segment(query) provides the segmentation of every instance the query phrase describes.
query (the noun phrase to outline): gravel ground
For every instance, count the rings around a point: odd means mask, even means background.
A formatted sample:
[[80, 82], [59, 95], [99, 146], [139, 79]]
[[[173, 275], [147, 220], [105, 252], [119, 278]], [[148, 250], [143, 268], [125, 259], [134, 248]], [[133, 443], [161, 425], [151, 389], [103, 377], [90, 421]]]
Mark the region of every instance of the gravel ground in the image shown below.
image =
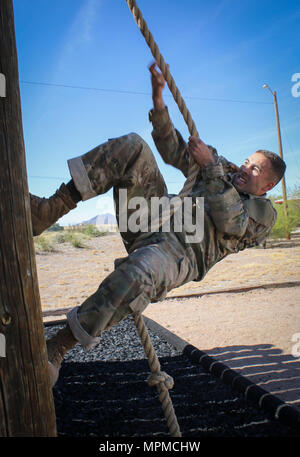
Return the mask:
[[[101, 342], [96, 348], [91, 351], [86, 351], [78, 344], [65, 355], [65, 362], [79, 362], [108, 361], [125, 361], [143, 359], [145, 358], [144, 351], [132, 318], [128, 317], [118, 325], [111, 328], [111, 330], [102, 334], [101, 338]], [[159, 357], [174, 356], [180, 354], [178, 350], [167, 342], [163, 340], [149, 329], [148, 331], [154, 348]], [[61, 324], [60, 326], [48, 327], [45, 328], [45, 334], [46, 338], [57, 332], [58, 329], [63, 327]]]
[[[59, 380], [53, 391], [56, 410], [58, 437], [169, 437], [169, 432], [156, 389], [149, 387], [145, 381], [149, 374], [149, 368], [133, 320], [129, 317], [109, 331], [103, 333], [100, 344], [92, 351], [86, 352], [78, 345], [68, 353], [62, 367]], [[243, 395], [239, 395], [217, 378], [206, 372], [202, 366], [193, 362], [166, 341], [149, 330], [149, 334], [163, 370], [173, 377], [175, 384], [170, 394], [183, 437], [297, 437], [300, 432], [282, 424], [263, 410], [247, 402]], [[46, 339], [58, 330], [59, 326], [45, 328]]]

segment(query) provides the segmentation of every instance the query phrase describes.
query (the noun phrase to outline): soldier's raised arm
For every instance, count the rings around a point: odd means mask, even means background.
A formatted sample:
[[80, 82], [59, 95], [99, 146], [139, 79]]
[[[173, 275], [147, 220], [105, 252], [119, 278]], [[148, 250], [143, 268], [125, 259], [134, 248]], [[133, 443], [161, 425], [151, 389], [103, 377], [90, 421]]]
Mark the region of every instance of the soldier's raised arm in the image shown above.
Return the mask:
[[156, 147], [163, 159], [166, 163], [172, 165], [182, 171], [186, 177], [188, 173], [189, 163], [189, 154], [187, 144], [179, 132], [174, 127], [170, 119], [167, 107], [163, 99], [163, 92], [165, 85], [165, 80], [163, 74], [158, 71], [155, 61], [149, 68], [151, 76], [153, 108], [149, 114], [149, 119], [152, 123], [153, 127], [152, 136], [155, 143]]

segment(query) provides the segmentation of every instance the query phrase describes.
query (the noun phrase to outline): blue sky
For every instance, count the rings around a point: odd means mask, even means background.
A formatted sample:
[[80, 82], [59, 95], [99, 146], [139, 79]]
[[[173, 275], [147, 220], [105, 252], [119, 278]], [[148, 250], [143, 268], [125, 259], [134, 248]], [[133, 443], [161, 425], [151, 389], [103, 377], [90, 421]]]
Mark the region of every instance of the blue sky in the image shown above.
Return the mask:
[[[139, 134], [150, 144], [171, 193], [178, 193], [184, 184], [184, 176], [172, 167], [164, 164], [156, 150], [151, 135], [151, 125], [148, 120], [148, 111], [152, 106], [150, 77], [147, 67], [152, 61], [152, 55], [129, 10], [125, 0], [14, 0], [15, 23], [19, 64], [19, 72], [29, 192], [48, 198], [62, 182], [70, 179], [67, 160], [82, 154], [110, 138], [133, 132]], [[271, 93], [261, 87], [266, 82], [277, 93], [281, 126], [284, 158], [287, 164], [286, 183], [289, 192], [300, 184], [300, 97], [292, 97], [292, 75], [300, 72], [300, 0], [204, 0], [139, 0], [138, 4], [183, 97], [193, 117], [202, 140], [215, 146], [220, 154], [239, 164], [255, 150], [264, 148], [278, 152], [274, 105]], [[112, 191], [105, 195], [80, 204], [77, 208], [59, 221], [63, 224], [80, 222], [100, 213], [113, 212]], [[167, 88], [164, 96], [174, 124], [187, 140], [189, 135], [187, 127]], [[271, 194], [281, 194], [281, 188], [279, 183]], [[86, 87], [91, 89], [78, 89], [60, 86]]]

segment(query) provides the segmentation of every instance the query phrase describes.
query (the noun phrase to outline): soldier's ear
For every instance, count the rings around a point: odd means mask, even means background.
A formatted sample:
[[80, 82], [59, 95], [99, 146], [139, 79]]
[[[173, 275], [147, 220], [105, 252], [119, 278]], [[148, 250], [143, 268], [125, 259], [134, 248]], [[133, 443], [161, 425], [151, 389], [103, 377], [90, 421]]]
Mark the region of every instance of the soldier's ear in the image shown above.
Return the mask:
[[263, 192], [264, 193], [268, 192], [270, 190], [275, 186], [275, 182], [273, 181], [272, 181], [267, 184], [261, 189]]

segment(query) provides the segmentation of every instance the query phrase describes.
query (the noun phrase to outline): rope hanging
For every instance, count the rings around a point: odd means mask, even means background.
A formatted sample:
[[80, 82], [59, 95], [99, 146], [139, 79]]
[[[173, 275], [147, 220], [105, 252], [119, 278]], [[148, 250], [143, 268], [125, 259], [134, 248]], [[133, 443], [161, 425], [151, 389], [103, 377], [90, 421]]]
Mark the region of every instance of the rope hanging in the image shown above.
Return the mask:
[[[162, 73], [184, 119], [192, 136], [199, 136], [194, 122], [191, 115], [169, 70], [159, 49], [157, 44], [154, 39], [152, 34], [149, 29], [135, 0], [126, 0], [129, 8], [139, 28], [147, 43], [156, 62]], [[190, 156], [190, 163], [188, 176], [182, 189], [179, 194], [182, 197], [188, 196], [193, 187], [195, 181], [199, 171], [199, 165], [194, 160], [192, 156]]]
[[[171, 436], [180, 437], [181, 434], [170, 396], [168, 390], [173, 387], [173, 379], [169, 377], [166, 373], [160, 371], [160, 364], [152, 344], [143, 318], [140, 312], [134, 315], [134, 321], [143, 345], [145, 353], [148, 358], [149, 366], [152, 374], [148, 378], [148, 385], [156, 385], [170, 432]], [[135, 0], [126, 0], [129, 8], [140, 30], [146, 41], [157, 64], [161, 71], [185, 121], [192, 136], [199, 136], [194, 122], [191, 115], [169, 70], [149, 29]], [[188, 196], [192, 189], [199, 171], [199, 167], [191, 155], [188, 176], [182, 189], [179, 194], [182, 197]]]
[[147, 356], [149, 365], [152, 374], [149, 376], [147, 381], [149, 386], [156, 386], [162, 406], [167, 422], [171, 436], [176, 437], [182, 437], [180, 430], [168, 390], [172, 388], [174, 384], [173, 379], [166, 373], [162, 371], [159, 361], [152, 344], [150, 338], [148, 331], [143, 318], [139, 312], [133, 315], [135, 324], [142, 342], [146, 356]]

